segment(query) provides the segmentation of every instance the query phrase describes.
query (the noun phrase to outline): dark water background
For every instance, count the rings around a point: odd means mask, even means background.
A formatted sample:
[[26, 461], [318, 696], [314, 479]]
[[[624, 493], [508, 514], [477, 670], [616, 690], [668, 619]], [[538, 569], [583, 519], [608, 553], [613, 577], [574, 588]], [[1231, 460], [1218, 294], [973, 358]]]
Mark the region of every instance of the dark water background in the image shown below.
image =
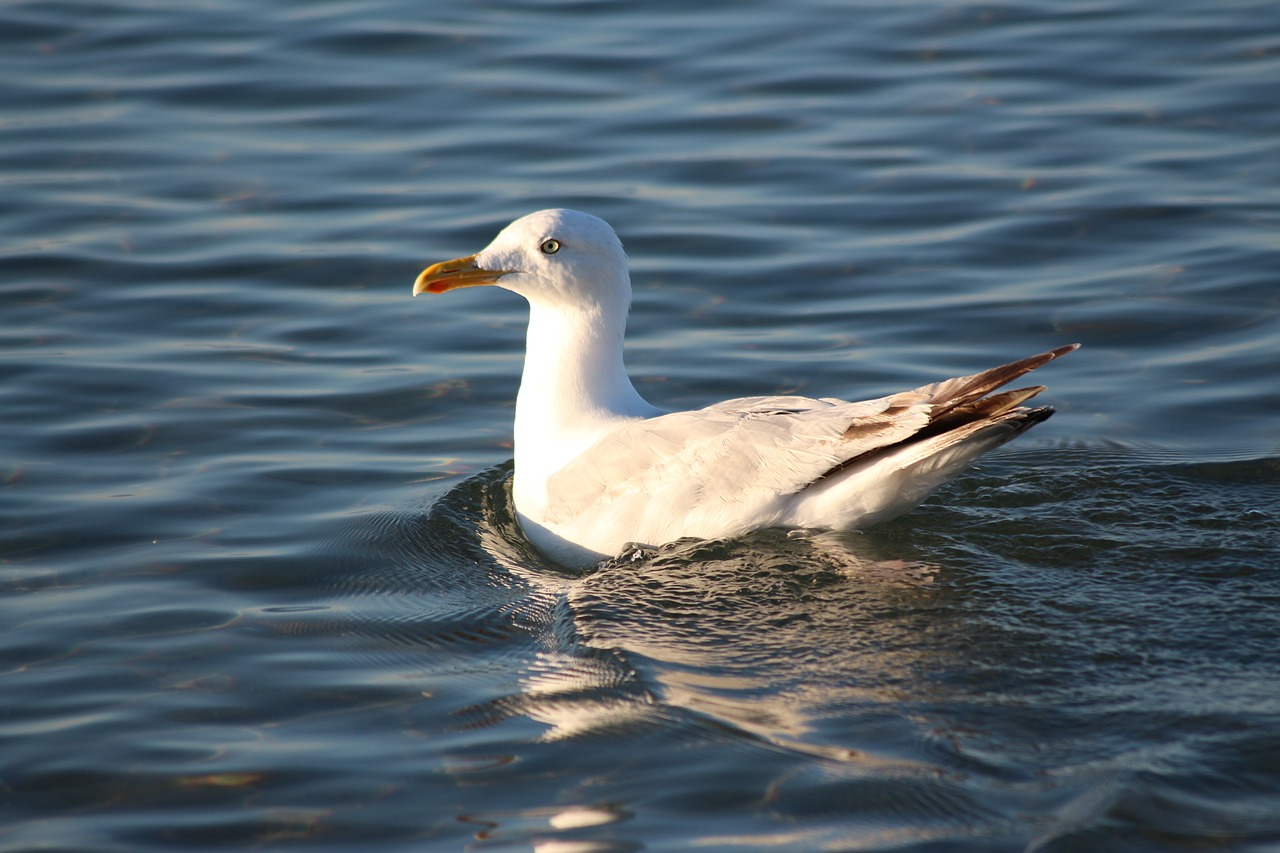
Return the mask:
[[[73, 2], [0, 4], [0, 850], [533, 850], [548, 853], [660, 850], [1131, 851], [1280, 850], [1280, 11], [1271, 2], [741, 3]], [[1086, 348], [1042, 371], [1059, 414], [903, 519], [860, 535], [694, 543], [576, 577], [542, 563], [513, 529], [504, 486], [525, 313], [519, 298], [494, 290], [410, 300], [410, 282], [425, 263], [479, 250], [508, 219], [544, 206], [578, 206], [611, 220], [629, 248], [637, 291], [628, 358], [643, 394], [669, 408], [755, 393], [876, 396], [1079, 339]]]

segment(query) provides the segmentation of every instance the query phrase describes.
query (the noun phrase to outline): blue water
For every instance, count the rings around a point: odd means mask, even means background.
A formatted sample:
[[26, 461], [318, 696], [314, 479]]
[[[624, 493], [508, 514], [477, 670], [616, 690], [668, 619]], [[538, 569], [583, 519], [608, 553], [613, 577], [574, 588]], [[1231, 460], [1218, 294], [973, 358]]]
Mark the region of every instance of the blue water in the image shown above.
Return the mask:
[[[133, 2], [40, 0], [0, 6], [0, 851], [73, 850], [1000, 851], [1280, 851], [1280, 6], [1270, 2], [700, 3]], [[411, 281], [425, 264], [478, 250], [511, 218], [548, 205], [583, 208], [612, 222], [631, 255], [636, 292], [627, 359], [641, 393], [667, 408], [749, 394], [880, 395], [1079, 340], [1085, 348], [1037, 373], [1059, 413], [897, 522], [860, 534], [691, 543], [573, 575], [540, 560], [512, 524], [507, 488], [525, 309], [519, 298], [490, 288], [410, 300]]]

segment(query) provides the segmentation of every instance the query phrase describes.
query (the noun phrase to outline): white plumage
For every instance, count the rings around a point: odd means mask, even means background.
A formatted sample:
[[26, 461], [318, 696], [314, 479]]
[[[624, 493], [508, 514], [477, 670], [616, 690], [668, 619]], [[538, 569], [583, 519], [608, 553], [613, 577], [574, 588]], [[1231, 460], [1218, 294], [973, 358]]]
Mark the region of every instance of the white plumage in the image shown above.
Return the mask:
[[418, 278], [412, 291], [439, 293], [462, 287], [495, 284], [524, 296], [531, 305], [525, 364], [516, 406], [514, 500], [522, 530], [543, 553], [565, 566], [586, 566], [616, 554], [628, 543], [659, 545], [685, 537], [720, 538], [769, 527], [841, 529], [863, 528], [906, 512], [978, 456], [1052, 415], [1050, 407], [1024, 408], [1019, 404], [1043, 390], [1043, 385], [991, 394], [1008, 382], [1079, 346], [1074, 344], [979, 373], [868, 401], [782, 397], [741, 398], [690, 411], [665, 413], [646, 402], [633, 387], [623, 365], [623, 340], [632, 291], [622, 244], [606, 222], [584, 213], [561, 209], [536, 212], [510, 223], [481, 253], [428, 267]]

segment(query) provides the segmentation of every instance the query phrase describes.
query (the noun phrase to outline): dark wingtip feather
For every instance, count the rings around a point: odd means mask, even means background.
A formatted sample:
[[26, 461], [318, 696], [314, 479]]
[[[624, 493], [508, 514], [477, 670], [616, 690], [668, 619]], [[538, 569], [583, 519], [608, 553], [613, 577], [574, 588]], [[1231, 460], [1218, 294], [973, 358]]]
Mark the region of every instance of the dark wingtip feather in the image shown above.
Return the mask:
[[934, 419], [942, 418], [961, 408], [971, 404], [998, 388], [1050, 362], [1079, 348], [1081, 344], [1073, 343], [983, 371], [973, 375], [929, 386], [934, 400]]

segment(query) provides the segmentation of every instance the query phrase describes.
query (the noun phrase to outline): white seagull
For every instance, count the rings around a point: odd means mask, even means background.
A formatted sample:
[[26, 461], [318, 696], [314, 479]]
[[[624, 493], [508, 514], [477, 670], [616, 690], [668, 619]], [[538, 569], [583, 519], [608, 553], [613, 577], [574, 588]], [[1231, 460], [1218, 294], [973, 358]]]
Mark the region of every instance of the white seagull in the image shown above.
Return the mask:
[[610, 225], [595, 216], [565, 208], [534, 212], [509, 224], [481, 253], [432, 265], [416, 277], [413, 294], [493, 284], [521, 295], [530, 303], [526, 356], [515, 412], [514, 504], [522, 531], [543, 554], [566, 567], [585, 567], [619, 554], [628, 543], [657, 546], [683, 538], [730, 538], [763, 528], [858, 529], [895, 517], [909, 510], [980, 455], [1052, 416], [1053, 408], [1020, 406], [1045, 386], [990, 392], [1079, 346], [1075, 343], [978, 373], [867, 401], [781, 396], [738, 398], [691, 411], [665, 412], [645, 401], [631, 384], [623, 362], [624, 332], [632, 294], [624, 247]]

